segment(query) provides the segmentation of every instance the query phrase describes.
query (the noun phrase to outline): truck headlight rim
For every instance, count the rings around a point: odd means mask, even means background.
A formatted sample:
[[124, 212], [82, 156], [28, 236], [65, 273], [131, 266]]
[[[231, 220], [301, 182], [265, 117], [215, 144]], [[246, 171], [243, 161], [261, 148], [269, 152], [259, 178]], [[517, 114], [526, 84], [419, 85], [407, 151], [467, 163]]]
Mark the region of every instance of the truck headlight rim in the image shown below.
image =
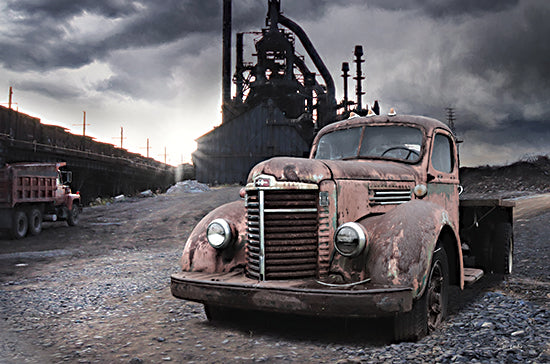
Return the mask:
[[232, 239], [232, 230], [230, 224], [225, 219], [219, 218], [212, 221], [208, 226], [206, 230], [206, 236], [207, 240], [211, 246], [217, 249], [222, 249], [228, 246]]
[[[367, 235], [364, 229], [360, 224], [353, 222], [349, 222], [343, 224], [339, 226], [334, 235], [334, 245], [339, 254], [346, 257], [355, 257], [362, 253], [367, 243]], [[355, 248], [350, 248], [348, 247], [344, 248], [344, 244], [355, 245]], [[353, 241], [348, 239], [353, 236]], [[346, 238], [349, 241], [345, 241]]]
[[419, 198], [422, 198], [427, 195], [427, 186], [423, 184], [419, 184], [415, 186], [413, 190], [414, 195]]

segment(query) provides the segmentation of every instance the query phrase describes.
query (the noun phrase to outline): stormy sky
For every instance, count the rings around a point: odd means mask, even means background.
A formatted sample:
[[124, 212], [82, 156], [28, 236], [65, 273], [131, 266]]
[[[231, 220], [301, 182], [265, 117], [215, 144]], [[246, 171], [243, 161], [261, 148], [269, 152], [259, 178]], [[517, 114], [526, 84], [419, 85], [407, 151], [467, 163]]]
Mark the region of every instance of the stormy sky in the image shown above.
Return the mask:
[[[82, 110], [87, 111], [87, 134], [105, 142], [119, 144], [120, 127], [124, 127], [124, 148], [146, 155], [146, 139], [150, 138], [152, 157], [162, 160], [165, 146], [168, 153], [168, 162], [174, 164], [190, 160], [190, 154], [196, 146], [193, 141], [221, 122], [221, 0], [6, 0], [0, 0], [0, 93], [1, 104], [7, 104], [9, 86], [13, 86], [15, 107], [48, 123], [61, 125], [81, 134]], [[461, 147], [462, 165], [500, 164], [537, 154], [550, 154], [550, 2], [546, 0], [307, 0], [293, 1], [281, 0], [283, 13], [303, 27], [331, 72], [337, 86], [337, 100], [342, 100], [341, 62], [352, 62], [354, 45], [363, 44], [366, 60], [363, 105], [379, 99], [384, 113], [392, 106], [401, 114], [421, 114], [445, 120], [447, 106], [455, 109], [457, 133], [464, 141]], [[233, 31], [257, 31], [265, 24], [267, 0], [233, 0]], [[254, 61], [250, 43], [245, 54], [246, 61]]]

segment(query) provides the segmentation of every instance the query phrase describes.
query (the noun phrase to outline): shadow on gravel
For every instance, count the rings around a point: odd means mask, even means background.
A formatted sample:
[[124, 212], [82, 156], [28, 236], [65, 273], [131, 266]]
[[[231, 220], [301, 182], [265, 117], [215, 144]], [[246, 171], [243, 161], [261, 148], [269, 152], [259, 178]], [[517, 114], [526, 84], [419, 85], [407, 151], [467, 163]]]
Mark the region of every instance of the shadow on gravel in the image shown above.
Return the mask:
[[[298, 341], [345, 345], [350, 344], [368, 344], [376, 346], [384, 346], [392, 343], [392, 318], [358, 319], [328, 318], [308, 317], [294, 315], [265, 313], [253, 311], [230, 310], [223, 318], [212, 321], [205, 321], [203, 325], [214, 328], [232, 329], [240, 331], [244, 334], [270, 336], [275, 338], [282, 337]], [[488, 291], [493, 291], [498, 287], [502, 287], [502, 276], [490, 275], [484, 277], [474, 285], [468, 286], [462, 291], [455, 287], [451, 289], [449, 300], [449, 317], [454, 316], [469, 304]]]
[[276, 338], [281, 337], [292, 340], [308, 342], [318, 342], [329, 344], [341, 344], [366, 343], [383, 346], [392, 342], [392, 320], [387, 318], [365, 319], [321, 318], [281, 314], [264, 313], [252, 311], [235, 311], [230, 316], [223, 320], [205, 321], [203, 325], [215, 328], [240, 330], [243, 334], [268, 336]]
[[456, 314], [466, 306], [481, 296], [486, 292], [492, 291], [503, 288], [503, 275], [495, 274], [489, 274], [484, 276], [477, 282], [472, 285], [465, 286], [464, 290], [460, 291], [457, 287], [451, 287], [449, 299], [449, 307], [448, 314], [452, 316]]

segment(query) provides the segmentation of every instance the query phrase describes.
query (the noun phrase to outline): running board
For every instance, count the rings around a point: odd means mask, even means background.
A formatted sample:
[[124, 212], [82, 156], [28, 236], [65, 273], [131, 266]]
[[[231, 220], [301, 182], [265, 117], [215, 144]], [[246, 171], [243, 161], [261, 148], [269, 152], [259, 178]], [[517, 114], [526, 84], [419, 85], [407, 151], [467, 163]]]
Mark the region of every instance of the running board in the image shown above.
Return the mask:
[[484, 274], [483, 270], [474, 268], [464, 268], [464, 280], [465, 284], [472, 284], [478, 281]]

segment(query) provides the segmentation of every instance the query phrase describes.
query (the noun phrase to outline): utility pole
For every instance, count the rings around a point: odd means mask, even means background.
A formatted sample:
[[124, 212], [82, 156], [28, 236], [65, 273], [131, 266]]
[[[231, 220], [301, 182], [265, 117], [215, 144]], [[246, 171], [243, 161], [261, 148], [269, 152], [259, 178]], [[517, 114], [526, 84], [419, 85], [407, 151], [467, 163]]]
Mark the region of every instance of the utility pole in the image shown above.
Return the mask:
[[[123, 127], [119, 128], [121, 129], [120, 136], [120, 148], [123, 149], [123, 140], [126, 139], [123, 135], [124, 131], [123, 133]], [[113, 139], [119, 139], [119, 137], [113, 137]]]
[[164, 156], [164, 163], [166, 166], [167, 162], [167, 156], [168, 156], [167, 152], [167, 148], [165, 146], [164, 149], [164, 154], [160, 154], [159, 156]]
[[83, 111], [83, 136], [87, 135], [86, 134], [85, 131], [86, 133], [86, 111]]
[[[86, 136], [86, 126], [92, 125], [86, 123], [86, 111], [83, 111], [83, 121], [82, 125], [83, 129], [82, 135], [85, 136]], [[82, 124], [72, 124], [75, 126], [79, 126]]]
[[452, 132], [456, 135], [455, 124], [456, 119], [455, 114], [454, 108], [452, 107], [448, 107], [447, 109], [446, 107], [447, 119], [447, 123]]
[[[150, 157], [149, 152], [150, 148], [151, 150], [149, 138], [147, 138], [147, 146], [145, 147], [146, 151], [146, 157], [148, 158]], [[144, 147], [139, 148], [142, 149], [144, 149]]]
[[12, 107], [12, 100], [13, 90], [11, 85], [9, 88], [9, 97], [8, 108], [11, 109]]
[[165, 146], [164, 151], [164, 164], [167, 164], [167, 149]]

